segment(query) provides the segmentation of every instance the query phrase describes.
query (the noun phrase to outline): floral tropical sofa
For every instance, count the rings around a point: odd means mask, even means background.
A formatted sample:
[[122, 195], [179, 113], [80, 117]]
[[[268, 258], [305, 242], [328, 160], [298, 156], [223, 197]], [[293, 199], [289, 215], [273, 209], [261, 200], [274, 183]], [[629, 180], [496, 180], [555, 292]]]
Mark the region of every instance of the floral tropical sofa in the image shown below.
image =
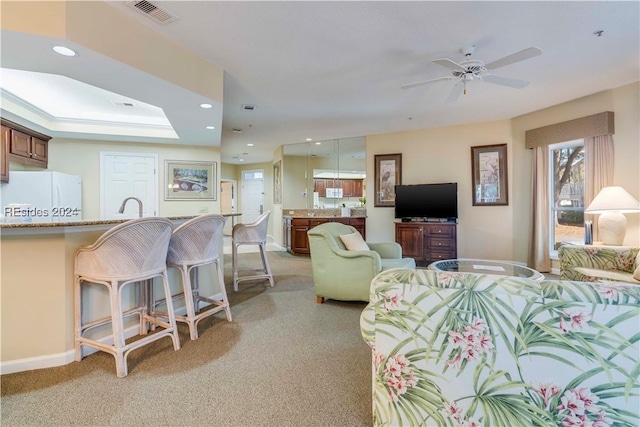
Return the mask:
[[538, 426], [585, 427], [640, 426], [640, 286], [617, 283], [595, 283], [564, 281], [535, 281], [523, 278], [465, 273], [397, 269], [380, 273], [372, 280], [370, 302], [361, 315], [362, 336], [372, 349], [373, 389], [373, 420], [375, 426], [527, 427]]
[[640, 284], [640, 247], [593, 245], [577, 245], [563, 244], [558, 251], [558, 256], [560, 264], [561, 279], [566, 280], [591, 281], [589, 282], [618, 281]]

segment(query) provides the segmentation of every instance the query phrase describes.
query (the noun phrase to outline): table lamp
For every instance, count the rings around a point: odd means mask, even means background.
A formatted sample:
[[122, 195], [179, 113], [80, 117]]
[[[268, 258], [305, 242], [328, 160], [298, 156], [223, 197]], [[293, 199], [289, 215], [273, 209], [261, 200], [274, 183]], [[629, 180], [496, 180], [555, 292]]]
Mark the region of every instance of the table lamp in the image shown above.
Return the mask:
[[626, 232], [626, 219], [624, 215], [626, 213], [640, 212], [640, 203], [624, 189], [619, 186], [603, 187], [584, 212], [588, 214], [600, 214], [598, 221], [599, 239], [606, 245], [621, 246], [623, 243]]

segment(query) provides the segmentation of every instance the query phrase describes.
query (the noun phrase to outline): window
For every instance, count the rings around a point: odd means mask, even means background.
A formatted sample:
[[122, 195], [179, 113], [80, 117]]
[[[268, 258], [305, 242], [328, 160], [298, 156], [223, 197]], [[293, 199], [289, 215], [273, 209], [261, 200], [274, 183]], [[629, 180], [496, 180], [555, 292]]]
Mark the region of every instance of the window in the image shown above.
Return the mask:
[[584, 139], [549, 145], [550, 173], [549, 185], [550, 209], [550, 254], [556, 254], [558, 248], [562, 242], [584, 243], [584, 185], [585, 179], [584, 156]]

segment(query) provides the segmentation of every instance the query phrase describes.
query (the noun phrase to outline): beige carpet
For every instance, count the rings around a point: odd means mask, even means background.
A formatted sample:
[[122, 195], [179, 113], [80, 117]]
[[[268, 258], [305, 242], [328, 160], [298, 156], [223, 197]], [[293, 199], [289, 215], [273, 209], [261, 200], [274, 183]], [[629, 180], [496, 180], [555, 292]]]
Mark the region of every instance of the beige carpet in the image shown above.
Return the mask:
[[[59, 367], [5, 375], [1, 377], [1, 426], [131, 426], [142, 425], [175, 426], [371, 426], [371, 376], [370, 353], [359, 333], [359, 315], [366, 304], [329, 301], [321, 305], [315, 303], [309, 259], [294, 257], [282, 252], [268, 252], [277, 285], [271, 289], [263, 283], [241, 282], [238, 294], [232, 291], [230, 257], [225, 255], [226, 280], [234, 322], [228, 323], [221, 312], [199, 324], [200, 339], [190, 342], [186, 326], [180, 325], [182, 349], [175, 353], [168, 338], [134, 351], [129, 358], [129, 375], [123, 379], [116, 378], [113, 356], [101, 352], [88, 356], [81, 362]], [[242, 254], [245, 262], [258, 262], [258, 254]]]

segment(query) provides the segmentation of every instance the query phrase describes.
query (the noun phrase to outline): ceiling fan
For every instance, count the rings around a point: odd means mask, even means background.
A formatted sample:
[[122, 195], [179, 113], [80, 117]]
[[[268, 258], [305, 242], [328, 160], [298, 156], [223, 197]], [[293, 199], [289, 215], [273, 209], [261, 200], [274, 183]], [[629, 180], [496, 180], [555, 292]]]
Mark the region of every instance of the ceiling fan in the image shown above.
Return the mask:
[[487, 71], [492, 70], [531, 58], [542, 54], [542, 50], [535, 47], [531, 47], [486, 64], [483, 61], [469, 58], [474, 52], [476, 47], [474, 44], [460, 49], [465, 56], [465, 60], [459, 63], [447, 58], [439, 59], [432, 61], [437, 64], [452, 70], [451, 75], [434, 79], [403, 85], [401, 89], [408, 89], [440, 81], [456, 79], [457, 81], [447, 99], [448, 102], [453, 102], [457, 100], [461, 93], [466, 94], [466, 86], [468, 82], [478, 80], [510, 87], [515, 88], [524, 88], [530, 83], [526, 81], [500, 76], [488, 73]]

